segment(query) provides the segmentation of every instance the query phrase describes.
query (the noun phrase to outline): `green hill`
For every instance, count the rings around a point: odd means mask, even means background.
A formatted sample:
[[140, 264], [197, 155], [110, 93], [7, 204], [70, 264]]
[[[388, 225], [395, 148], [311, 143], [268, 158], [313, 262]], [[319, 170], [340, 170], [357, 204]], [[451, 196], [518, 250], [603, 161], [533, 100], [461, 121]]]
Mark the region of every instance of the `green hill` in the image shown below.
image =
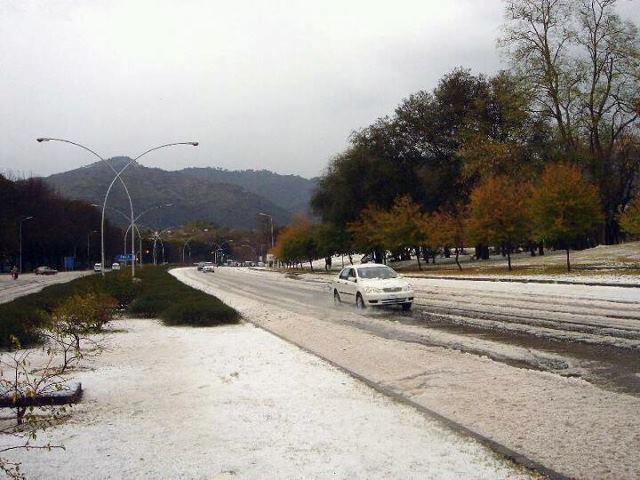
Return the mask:
[[[306, 210], [313, 182], [300, 177], [280, 175], [265, 171], [256, 172], [252, 171], [236, 172], [209, 168], [180, 171], [170, 171], [133, 164], [123, 175], [133, 200], [136, 214], [156, 205], [173, 204], [172, 206], [151, 211], [140, 220], [141, 225], [156, 228], [163, 228], [180, 225], [196, 220], [206, 220], [221, 226], [233, 228], [256, 228], [258, 213], [262, 212], [273, 215], [275, 224], [287, 224], [297, 210]], [[86, 200], [93, 203], [102, 204], [106, 190], [114, 173], [100, 161], [86, 167], [48, 176], [45, 180], [66, 197]], [[115, 185], [108, 204], [127, 213], [128, 203], [121, 185]], [[121, 225], [127, 222], [123, 217], [113, 212], [109, 212], [109, 218]], [[116, 169], [129, 160], [125, 157], [117, 157], [110, 160]]]

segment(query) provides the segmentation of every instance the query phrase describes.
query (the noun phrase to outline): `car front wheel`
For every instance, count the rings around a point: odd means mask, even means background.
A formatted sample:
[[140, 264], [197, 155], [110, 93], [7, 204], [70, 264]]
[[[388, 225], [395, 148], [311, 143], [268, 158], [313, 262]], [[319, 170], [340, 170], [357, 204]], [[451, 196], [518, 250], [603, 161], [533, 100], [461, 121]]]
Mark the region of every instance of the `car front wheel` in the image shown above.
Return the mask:
[[338, 292], [335, 289], [333, 297], [334, 304], [335, 306], [339, 306], [341, 304], [341, 300]]
[[410, 311], [412, 306], [412, 303], [403, 303], [402, 306], [402, 310], [405, 311]]
[[357, 294], [356, 301], [356, 308], [359, 310], [363, 310], [366, 308], [366, 304], [364, 302], [363, 297], [359, 294]]

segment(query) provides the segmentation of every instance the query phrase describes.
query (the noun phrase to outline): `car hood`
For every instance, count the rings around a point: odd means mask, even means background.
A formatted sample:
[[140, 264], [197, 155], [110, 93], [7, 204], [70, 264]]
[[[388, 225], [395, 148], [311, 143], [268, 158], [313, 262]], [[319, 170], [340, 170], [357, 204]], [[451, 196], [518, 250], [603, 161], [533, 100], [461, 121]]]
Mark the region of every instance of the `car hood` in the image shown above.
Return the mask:
[[403, 288], [411, 285], [405, 279], [399, 278], [391, 278], [389, 279], [360, 279], [359, 282], [364, 286], [368, 286], [378, 288]]

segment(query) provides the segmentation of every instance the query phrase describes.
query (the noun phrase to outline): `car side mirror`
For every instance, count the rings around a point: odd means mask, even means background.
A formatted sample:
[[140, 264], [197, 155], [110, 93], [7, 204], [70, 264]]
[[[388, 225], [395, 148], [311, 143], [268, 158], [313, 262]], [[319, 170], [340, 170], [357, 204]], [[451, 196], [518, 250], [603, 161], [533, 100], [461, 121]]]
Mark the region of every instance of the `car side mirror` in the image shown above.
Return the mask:
[[348, 277], [348, 281], [354, 282], [357, 283], [357, 279], [354, 277]]

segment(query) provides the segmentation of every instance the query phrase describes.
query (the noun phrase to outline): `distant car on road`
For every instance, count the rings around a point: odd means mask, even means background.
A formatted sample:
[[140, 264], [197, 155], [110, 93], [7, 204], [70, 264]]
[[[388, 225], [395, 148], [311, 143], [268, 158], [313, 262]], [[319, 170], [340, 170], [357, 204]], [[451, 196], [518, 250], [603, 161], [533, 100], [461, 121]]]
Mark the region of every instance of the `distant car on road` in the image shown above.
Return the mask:
[[94, 266], [94, 272], [100, 272], [102, 269], [102, 264], [100, 263], [95, 263]]
[[112, 268], [113, 271], [119, 271], [121, 268], [120, 264], [117, 262], [115, 263], [113, 263], [111, 268]]
[[204, 262], [201, 271], [205, 273], [208, 272], [214, 272], [215, 270], [214, 264], [211, 262]]
[[57, 270], [47, 266], [40, 266], [35, 269], [34, 273], [37, 275], [54, 275], [58, 273], [58, 271]]
[[205, 262], [199, 262], [196, 264], [197, 268], [198, 271], [202, 271], [205, 264]]
[[361, 310], [370, 307], [393, 305], [401, 305], [403, 310], [410, 311], [414, 297], [414, 293], [409, 283], [390, 267], [378, 264], [367, 264], [358, 266], [352, 266], [344, 268], [331, 284], [331, 290], [335, 304], [338, 305], [343, 302], [355, 304], [357, 308]]

